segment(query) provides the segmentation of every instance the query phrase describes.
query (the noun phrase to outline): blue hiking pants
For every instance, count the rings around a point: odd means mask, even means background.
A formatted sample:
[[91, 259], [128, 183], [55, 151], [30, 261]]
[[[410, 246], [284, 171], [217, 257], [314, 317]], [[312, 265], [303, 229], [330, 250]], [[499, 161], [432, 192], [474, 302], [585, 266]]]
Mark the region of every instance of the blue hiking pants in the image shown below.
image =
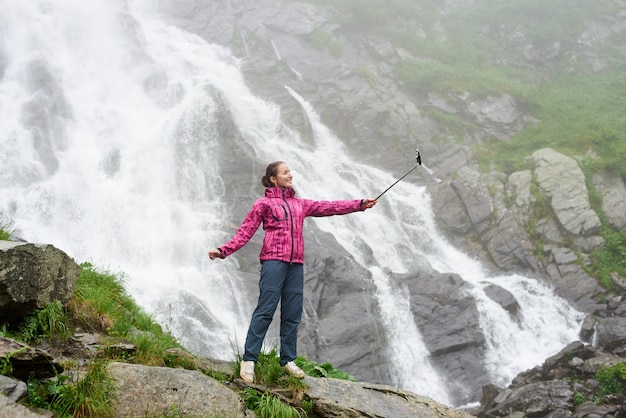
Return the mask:
[[293, 264], [276, 260], [265, 260], [261, 268], [261, 276], [259, 284], [260, 292], [257, 306], [253, 314], [245, 342], [243, 361], [257, 361], [265, 336], [270, 325], [279, 302], [281, 302], [280, 327], [280, 365], [283, 366], [297, 357], [297, 328], [301, 320], [303, 303], [303, 264]]

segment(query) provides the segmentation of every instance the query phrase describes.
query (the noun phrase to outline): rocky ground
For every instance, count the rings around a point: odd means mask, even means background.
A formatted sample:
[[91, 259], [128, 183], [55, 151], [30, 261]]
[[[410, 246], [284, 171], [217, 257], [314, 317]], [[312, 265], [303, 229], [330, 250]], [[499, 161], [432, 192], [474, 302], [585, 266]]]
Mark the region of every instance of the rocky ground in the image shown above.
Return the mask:
[[[115, 381], [115, 393], [109, 401], [114, 405], [114, 415], [119, 417], [152, 416], [197, 416], [236, 417], [253, 416], [244, 404], [240, 390], [248, 387], [261, 393], [270, 392], [287, 403], [301, 408], [305, 399], [311, 406], [310, 417], [360, 416], [397, 417], [470, 417], [467, 413], [439, 403], [425, 397], [388, 386], [326, 378], [305, 377], [305, 390], [287, 390], [246, 383], [234, 376], [232, 364], [194, 357], [182, 349], [172, 349], [167, 352], [168, 363], [178, 367], [160, 367], [134, 363], [136, 348], [130, 341], [120, 338], [113, 338], [105, 333], [87, 332], [76, 329], [65, 338], [45, 337], [37, 347], [31, 347], [6, 337], [0, 337], [0, 363], [8, 376], [0, 375], [0, 416], [25, 417], [52, 416], [51, 411], [26, 409], [15, 402], [28, 401], [30, 394], [25, 383], [30, 379], [43, 380], [65, 375], [74, 384], [84, 378], [88, 366], [98, 359], [109, 359], [106, 368]], [[67, 254], [52, 246], [19, 242], [0, 241], [0, 293], [0, 316], [6, 318], [13, 312], [12, 322], [18, 324], [32, 312], [56, 300], [67, 304], [74, 292], [80, 269]], [[219, 380], [211, 377], [221, 375]]]

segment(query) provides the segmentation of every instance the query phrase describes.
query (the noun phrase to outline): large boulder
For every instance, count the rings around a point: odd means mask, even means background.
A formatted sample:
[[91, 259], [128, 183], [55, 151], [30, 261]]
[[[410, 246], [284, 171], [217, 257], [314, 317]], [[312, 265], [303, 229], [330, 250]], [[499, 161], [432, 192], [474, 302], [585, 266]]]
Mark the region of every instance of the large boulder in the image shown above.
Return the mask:
[[212, 416], [247, 417], [247, 409], [239, 395], [219, 382], [197, 371], [121, 363], [110, 363], [107, 368], [111, 375], [116, 381], [116, 417], [166, 416], [172, 412], [172, 407], [177, 407], [179, 415], [188, 416]]
[[575, 160], [551, 149], [546, 148], [534, 152], [530, 158], [534, 166], [534, 174], [538, 187], [549, 197], [551, 206], [561, 226], [568, 232], [574, 236], [589, 236], [597, 233], [601, 224], [600, 220], [591, 207], [587, 190], [585, 175]]
[[458, 178], [452, 181], [452, 187], [464, 204], [465, 210], [469, 217], [475, 230], [481, 235], [487, 231], [491, 225], [489, 222], [494, 211], [494, 208], [489, 189], [483, 181], [479, 171], [470, 167], [463, 167], [458, 172]]
[[334, 379], [305, 377], [305, 382], [308, 387], [305, 393], [305, 397], [313, 402], [315, 411], [319, 416], [330, 417], [355, 417], [432, 418], [442, 417], [457, 418], [468, 418], [472, 416], [463, 411], [446, 406], [431, 399], [417, 395], [413, 393], [388, 386], [346, 381]]
[[51, 302], [57, 300], [64, 304], [72, 298], [80, 272], [80, 267], [64, 252], [51, 245], [6, 241], [0, 241], [0, 321], [14, 324], [18, 323], [35, 309], [42, 308]]
[[311, 225], [306, 231], [307, 249], [305, 276], [305, 297], [303, 321], [299, 329], [299, 351], [312, 361], [324, 362], [331, 358], [333, 366], [354, 375], [357, 380], [381, 383], [390, 381], [384, 350], [387, 344], [383, 326], [378, 319], [380, 314], [374, 287], [370, 273], [361, 267], [336, 241], [331, 234], [323, 232]]
[[419, 276], [401, 275], [394, 278], [398, 283], [394, 288], [400, 289], [404, 288], [408, 289], [412, 313], [433, 362], [455, 395], [454, 404], [463, 404], [477, 398], [479, 389], [482, 385], [488, 383], [488, 374], [484, 362], [484, 353], [486, 349], [486, 342], [480, 327], [480, 320], [476, 302], [471, 295], [469, 286], [460, 276], [451, 273], [447, 274], [433, 272]]

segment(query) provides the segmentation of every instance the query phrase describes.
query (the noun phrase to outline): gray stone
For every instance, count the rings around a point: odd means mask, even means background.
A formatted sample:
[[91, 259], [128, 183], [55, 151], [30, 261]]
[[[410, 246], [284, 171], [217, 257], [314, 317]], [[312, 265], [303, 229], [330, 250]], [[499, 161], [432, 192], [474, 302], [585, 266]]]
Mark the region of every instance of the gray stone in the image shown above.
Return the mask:
[[58, 300], [65, 305], [73, 295], [75, 286], [80, 273], [80, 267], [67, 254], [51, 245], [6, 241], [0, 241], [0, 321], [16, 324], [35, 309], [42, 308], [54, 300]]
[[0, 375], [0, 388], [1, 394], [16, 402], [27, 396], [27, 387], [25, 383], [19, 380], [13, 379], [4, 375]]
[[408, 286], [411, 308], [416, 324], [431, 355], [433, 363], [440, 369], [454, 391], [456, 397], [455, 404], [463, 404], [478, 396], [481, 385], [488, 383], [487, 374], [483, 360], [486, 339], [481, 331], [478, 311], [475, 300], [469, 295], [468, 286], [459, 275], [432, 272], [428, 274], [423, 274], [418, 277], [399, 275], [393, 279]]
[[[530, 191], [530, 188], [532, 180], [532, 172], [527, 170], [512, 173], [509, 177], [506, 185], [507, 193], [514, 198], [514, 203], [518, 208], [528, 212], [535, 200]], [[524, 219], [525, 222], [528, 219]]]
[[591, 315], [585, 316], [585, 318], [581, 327], [580, 336], [582, 340], [586, 342], [590, 342], [594, 334], [597, 323], [597, 319]]
[[511, 134], [520, 130], [525, 125], [526, 121], [517, 106], [515, 98], [508, 94], [504, 94], [498, 97], [489, 96], [484, 99], [479, 99], [470, 101], [467, 106], [467, 112], [473, 116], [477, 122], [489, 132], [501, 139], [506, 139], [510, 138]]
[[505, 217], [497, 224], [486, 230], [481, 237], [484, 241], [484, 245], [495, 264], [504, 270], [531, 269], [535, 271], [539, 271], [539, 267], [533, 252], [533, 241], [524, 228], [516, 220], [516, 212], [508, 211], [504, 213]]
[[501, 306], [513, 316], [516, 316], [519, 308], [519, 304], [512, 293], [505, 289], [501, 287], [494, 284], [488, 284], [484, 289], [485, 293], [489, 298], [493, 300]]
[[429, 186], [429, 190], [433, 198], [432, 206], [438, 220], [449, 230], [459, 234], [464, 234], [470, 232], [473, 228], [472, 223], [468, 215], [462, 202], [449, 182], [444, 182]]
[[330, 358], [334, 367], [349, 373], [358, 380], [373, 382], [388, 382], [391, 378], [386, 362], [386, 354], [383, 347], [387, 346], [384, 327], [379, 321], [380, 313], [370, 273], [359, 266], [350, 254], [347, 254], [331, 235], [311, 226], [307, 233], [307, 252], [306, 256], [304, 318], [298, 333], [299, 338], [298, 345], [299, 349], [308, 359], [318, 362], [327, 362]]
[[191, 416], [211, 416], [246, 417], [246, 408], [240, 396], [219, 382], [199, 372], [182, 369], [177, 369], [122, 363], [110, 363], [107, 368], [117, 383], [115, 415], [119, 417], [130, 417], [168, 415], [172, 407], [176, 407], [180, 415]]
[[597, 328], [597, 339], [599, 347], [621, 340], [626, 334], [626, 317], [610, 317], [608, 318], [599, 318]]
[[584, 372], [590, 374], [594, 375], [602, 368], [606, 368], [614, 366], [623, 362], [625, 360], [618, 356], [608, 353], [599, 353], [593, 357], [589, 359], [585, 360], [581, 368]]
[[575, 253], [567, 248], [558, 247], [552, 249], [552, 255], [555, 262], [559, 265], [568, 264], [576, 262], [578, 259]]
[[589, 236], [598, 232], [600, 225], [600, 221], [590, 205], [584, 174], [575, 160], [548, 148], [533, 152], [531, 159], [534, 165], [535, 178], [539, 187], [550, 199], [550, 204], [556, 215], [559, 222], [564, 229], [573, 235]]
[[19, 404], [5, 396], [0, 393], [0, 418], [39, 418], [46, 417], [51, 418], [54, 414], [50, 411], [41, 411], [41, 414], [34, 412], [30, 410], [24, 406]]
[[602, 210], [610, 226], [618, 230], [622, 230], [626, 228], [626, 186], [619, 173], [614, 171], [610, 172], [603, 171], [593, 175], [593, 182], [597, 192], [602, 196]]
[[548, 413], [556, 409], [560, 408], [568, 410], [572, 408], [572, 399], [574, 394], [570, 383], [562, 380], [552, 380], [543, 382], [531, 383], [512, 390], [507, 399], [500, 403], [497, 408], [487, 412], [487, 416], [506, 416], [515, 411], [523, 411], [526, 415], [537, 416], [544, 416]]
[[24, 344], [9, 338], [0, 336], [0, 358], [9, 365], [13, 376], [24, 381], [31, 377], [40, 379], [53, 377], [63, 372], [63, 367], [46, 351], [36, 348], [30, 347]]
[[463, 411], [443, 405], [429, 398], [416, 395], [410, 392], [388, 386], [354, 382], [327, 378], [315, 378], [305, 377], [305, 383], [309, 386], [304, 395], [315, 403], [315, 410], [320, 416], [333, 417], [355, 417], [426, 418], [446, 417], [453, 418], [470, 418], [471, 415]]
[[481, 179], [479, 172], [469, 167], [463, 167], [458, 172], [459, 178], [452, 181], [452, 186], [461, 199], [472, 223], [477, 232], [481, 234], [485, 232], [489, 225], [487, 221], [494, 211], [492, 200], [488, 189]]

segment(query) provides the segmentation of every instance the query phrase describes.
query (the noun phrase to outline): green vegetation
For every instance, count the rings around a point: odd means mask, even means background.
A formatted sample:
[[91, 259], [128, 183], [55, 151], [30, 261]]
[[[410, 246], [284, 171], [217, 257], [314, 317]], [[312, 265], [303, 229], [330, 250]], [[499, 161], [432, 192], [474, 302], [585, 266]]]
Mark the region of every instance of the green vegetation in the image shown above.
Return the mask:
[[[551, 147], [569, 156], [583, 156], [591, 150], [599, 157], [594, 160], [595, 168], [615, 168], [626, 179], [626, 107], [623, 99], [626, 95], [626, 61], [622, 54], [606, 51], [611, 63], [611, 70], [600, 74], [592, 72], [587, 61], [576, 55], [559, 54], [546, 69], [522, 69], [517, 65], [519, 50], [505, 51], [503, 47], [516, 30], [525, 36], [524, 42], [538, 49], [558, 43], [564, 45], [561, 49], [567, 49], [576, 44], [585, 18], [608, 13], [613, 6], [611, 2], [586, 0], [545, 2], [533, 1], [492, 0], [474, 4], [452, 11], [446, 23], [446, 36], [443, 40], [433, 31], [420, 38], [403, 32], [390, 35], [395, 42], [413, 53], [420, 61], [404, 61], [397, 66], [396, 73], [415, 93], [436, 91], [450, 93], [470, 92], [474, 98], [508, 93], [515, 97], [519, 106], [539, 122], [528, 127], [509, 141], [492, 140], [477, 149], [477, 155], [481, 157], [481, 166], [486, 167], [493, 161], [500, 170], [508, 173], [528, 167], [524, 159], [536, 149]], [[450, 134], [460, 139], [463, 133], [456, 128]], [[493, 43], [501, 37], [502, 44]]]
[[[114, 381], [107, 371], [107, 363], [112, 360], [132, 362], [141, 364], [183, 368], [198, 370], [194, 357], [186, 353], [176, 340], [139, 307], [125, 291], [123, 275], [98, 271], [91, 263], [83, 263], [73, 298], [65, 308], [58, 300], [51, 303], [27, 317], [14, 331], [8, 330], [6, 324], [0, 330], [0, 334], [27, 343], [37, 344], [44, 340], [51, 344], [61, 344], [72, 336], [70, 331], [79, 327], [87, 331], [105, 334], [112, 345], [121, 338], [131, 341], [137, 350], [132, 357], [114, 350], [105, 349], [85, 367], [69, 359], [64, 366], [69, 372], [45, 380], [29, 379], [27, 384], [28, 396], [27, 405], [51, 410], [61, 417], [108, 417], [113, 415], [111, 400], [115, 397]], [[280, 365], [275, 349], [261, 354], [255, 369], [258, 381], [266, 387], [285, 388], [299, 401], [298, 407], [289, 405], [289, 400], [268, 390], [262, 394], [250, 388], [242, 392], [242, 397], [250, 409], [254, 410], [259, 417], [301, 417], [311, 413], [313, 405], [302, 397], [307, 387], [302, 380], [287, 375]], [[328, 363], [320, 365], [298, 356], [296, 362], [308, 375], [339, 378], [354, 380], [351, 376], [334, 368]], [[5, 356], [0, 363], [0, 374], [11, 376], [13, 371], [11, 361], [16, 352]], [[207, 371], [207, 375], [221, 381], [229, 379], [224, 373]], [[181, 416], [175, 405], [165, 416]], [[239, 373], [239, 358], [235, 364], [235, 376]]]
[[601, 227], [601, 236], [605, 239], [606, 243], [603, 247], [592, 252], [591, 256], [592, 262], [590, 272], [597, 278], [603, 287], [610, 290], [613, 287], [611, 278], [611, 274], [615, 272], [621, 276], [626, 278], [626, 231], [615, 231], [607, 226]]
[[329, 363], [320, 364], [310, 361], [309, 361], [302, 357], [297, 357], [295, 362], [307, 375], [315, 377], [323, 377], [332, 378], [351, 381], [355, 381], [355, 378], [349, 374], [340, 370], [336, 369]]
[[78, 281], [74, 297], [70, 304], [73, 318], [79, 326], [85, 329], [95, 331], [103, 331], [112, 337], [119, 337], [127, 339], [136, 346], [135, 362], [148, 365], [164, 366], [174, 360], [167, 355], [166, 351], [171, 348], [182, 348], [175, 338], [168, 332], [163, 331], [162, 327], [150, 316], [142, 310], [126, 292], [123, 275], [108, 272], [102, 273], [96, 270], [92, 264], [84, 262], [81, 266], [81, 274]]
[[[626, 179], [626, 167], [623, 163], [626, 158], [626, 108], [623, 104], [626, 96], [626, 78], [621, 70], [615, 73], [582, 77], [564, 75], [549, 84], [533, 86], [529, 85], [520, 90], [521, 101], [526, 103], [529, 113], [542, 122], [529, 126], [510, 141], [493, 141], [487, 145], [484, 156], [496, 162], [501, 170], [508, 173], [529, 167], [524, 159], [535, 150], [546, 147], [550, 147], [569, 156], [579, 156], [592, 172], [601, 169], [614, 169]], [[588, 156], [591, 150], [596, 157]]]
[[626, 394], [626, 363], [622, 362], [610, 367], [603, 367], [597, 372], [595, 378], [598, 379], [600, 395], [603, 396], [614, 394]]
[[[91, 332], [105, 333], [111, 340], [111, 344], [122, 337], [132, 342], [137, 349], [133, 358], [125, 358], [123, 353], [106, 349], [82, 371], [78, 367], [71, 375], [81, 377], [72, 382], [66, 373], [47, 380], [30, 379], [28, 383], [28, 405], [49, 409], [62, 417], [108, 417], [113, 415], [111, 402], [115, 393], [114, 383], [105, 368], [109, 360], [128, 361], [149, 365], [184, 365], [191, 367], [186, 358], [179, 358], [165, 350], [172, 348], [182, 348], [177, 341], [140, 308], [125, 291], [122, 275], [98, 272], [89, 262], [81, 266], [81, 272], [74, 295], [67, 307], [63, 307], [60, 301], [53, 301], [42, 309], [36, 311], [24, 320], [14, 333], [3, 326], [2, 334], [29, 344], [37, 344], [44, 339], [54, 345], [71, 337], [71, 330], [80, 327]], [[12, 375], [11, 356], [7, 356], [0, 366], [1, 375]], [[75, 366], [70, 362], [66, 368]]]
[[11, 236], [15, 231], [11, 224], [6, 224], [0, 223], [0, 240], [9, 240]]
[[338, 58], [341, 56], [342, 52], [341, 46], [339, 42], [334, 38], [332, 34], [318, 29], [313, 31], [310, 37], [310, 41], [314, 48], [322, 50], [326, 48], [333, 57]]
[[[393, 45], [410, 51], [417, 60], [404, 60], [398, 64], [395, 71], [398, 78], [404, 82], [408, 91], [420, 96], [428, 92], [453, 93], [470, 93], [472, 98], [509, 93], [515, 98], [519, 107], [538, 120], [509, 141], [492, 139], [475, 150], [482, 167], [490, 167], [492, 162], [500, 169], [508, 173], [528, 167], [524, 159], [535, 150], [549, 146], [570, 156], [586, 156], [590, 150], [598, 157], [593, 161], [595, 168], [616, 168], [626, 180], [626, 105], [626, 57], [617, 49], [624, 41], [616, 38], [613, 46], [607, 44], [600, 59], [609, 62], [609, 68], [601, 73], [594, 72], [584, 55], [578, 52], [582, 30], [589, 19], [613, 15], [616, 6], [611, 0], [557, 0], [549, 2], [537, 0], [486, 0], [447, 10], [445, 17], [438, 12], [443, 6], [435, 0], [415, 2], [408, 0], [316, 0], [320, 5], [332, 5], [337, 12], [336, 19], [350, 31], [378, 34], [390, 40]], [[419, 109], [435, 119], [444, 118], [439, 125], [448, 128], [448, 134], [460, 141], [474, 127], [454, 115], [442, 115], [427, 109]], [[515, 48], [515, 45], [532, 45], [528, 58], [520, 58], [524, 51]], [[548, 60], [543, 55], [547, 50], [551, 55]], [[437, 27], [441, 23], [445, 37]]]
[[[251, 410], [260, 418], [299, 418], [302, 416], [298, 409], [282, 402], [280, 398], [270, 392], [265, 392], [260, 394], [252, 388], [247, 388], [242, 391], [242, 395], [245, 405]], [[303, 410], [304, 416], [306, 416], [307, 412]]]
[[[486, 172], [494, 168], [507, 174], [530, 168], [527, 157], [538, 149], [550, 147], [579, 161], [588, 179], [599, 170], [610, 170], [626, 178], [626, 57], [620, 50], [626, 36], [614, 34], [601, 44], [596, 44], [592, 59], [581, 42], [589, 20], [602, 21], [616, 13], [616, 4], [609, 0], [487, 0], [444, 8], [439, 1], [381, 0], [314, 0], [318, 4], [331, 5], [337, 11], [336, 20], [350, 32], [377, 35], [410, 52], [414, 58], [400, 61], [395, 68], [395, 76], [404, 83], [405, 91], [416, 96], [418, 103], [430, 92], [468, 97], [472, 100], [507, 93], [515, 99], [518, 108], [535, 120], [509, 140], [482, 137], [483, 144], [473, 146], [480, 168]], [[611, 274], [626, 276], [626, 234], [622, 231], [614, 231], [604, 223], [600, 234], [606, 241], [606, 246], [593, 252], [591, 266], [582, 266], [607, 289], [612, 290]], [[474, 136], [478, 127], [465, 117], [424, 106], [420, 112], [436, 121], [438, 126], [445, 131], [442, 136], [460, 142]], [[536, 200], [534, 217], [527, 227], [535, 241], [539, 258], [543, 245], [536, 231], [537, 222], [550, 214], [547, 200], [534, 192]], [[590, 187], [592, 207], [600, 214], [600, 199]], [[598, 65], [606, 67], [598, 72]]]
[[[260, 392], [251, 388], [247, 388], [241, 391], [242, 396], [247, 407], [253, 411], [260, 417], [294, 417], [307, 416], [312, 410], [313, 406], [311, 402], [303, 399], [303, 394], [306, 389], [305, 381], [287, 375], [280, 365], [280, 360], [275, 348], [266, 353], [261, 353], [255, 366], [255, 382], [266, 387], [275, 387], [284, 388], [290, 391], [292, 399], [301, 399], [297, 408], [286, 404], [276, 395], [268, 391]], [[294, 361], [307, 375], [315, 377], [326, 377], [354, 381], [354, 377], [333, 367], [330, 363], [318, 364], [299, 356]], [[238, 355], [235, 375], [239, 375], [239, 363], [242, 357]]]
[[28, 343], [39, 343], [42, 336], [51, 339], [57, 337], [64, 338], [68, 338], [67, 325], [69, 319], [66, 314], [60, 301], [59, 300], [50, 303], [42, 309], [35, 312], [24, 320], [21, 325], [17, 337], [21, 340]]
[[115, 398], [115, 388], [114, 381], [106, 369], [106, 362], [99, 360], [89, 363], [86, 374], [81, 379], [74, 382], [68, 382], [69, 377], [64, 374], [53, 379], [42, 381], [30, 379], [27, 386], [30, 405], [51, 410], [61, 417], [113, 417], [113, 402]]
[[[302, 379], [291, 379], [286, 373], [280, 365], [280, 359], [275, 349], [271, 349], [269, 352], [260, 354], [255, 365], [255, 382], [269, 386], [274, 386], [291, 387], [298, 390], [303, 388]], [[299, 356], [293, 361], [308, 375], [314, 377], [323, 377], [354, 381], [354, 377], [347, 373], [334, 368], [330, 363], [319, 364], [308, 360], [303, 357]], [[238, 375], [240, 366], [241, 356], [237, 355], [235, 375]]]
[[582, 394], [578, 392], [577, 391], [574, 395], [573, 400], [574, 405], [577, 406], [587, 402], [587, 398]]

